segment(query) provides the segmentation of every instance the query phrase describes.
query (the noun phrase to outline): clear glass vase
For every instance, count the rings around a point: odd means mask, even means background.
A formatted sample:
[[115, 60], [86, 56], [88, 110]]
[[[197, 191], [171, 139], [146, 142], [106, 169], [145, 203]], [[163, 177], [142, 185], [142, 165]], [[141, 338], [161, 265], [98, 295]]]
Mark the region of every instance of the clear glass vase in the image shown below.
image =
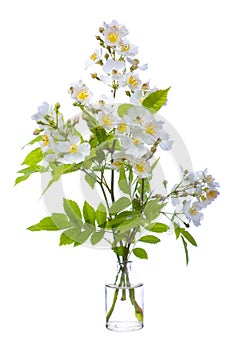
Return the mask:
[[105, 288], [105, 298], [106, 320], [106, 328], [113, 331], [122, 332], [134, 331], [143, 328], [144, 304], [143, 283], [137, 281], [131, 269], [132, 262], [128, 261], [117, 264], [117, 273], [113, 283], [106, 283]]

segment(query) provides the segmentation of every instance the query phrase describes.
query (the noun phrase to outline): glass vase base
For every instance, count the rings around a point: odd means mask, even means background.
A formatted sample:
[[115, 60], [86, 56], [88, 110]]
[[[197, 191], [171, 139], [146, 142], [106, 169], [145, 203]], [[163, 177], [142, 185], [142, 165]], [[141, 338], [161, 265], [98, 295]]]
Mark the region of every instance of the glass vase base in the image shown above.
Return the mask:
[[106, 324], [106, 328], [111, 331], [122, 332], [130, 332], [139, 330], [143, 328], [143, 324], [142, 322], [134, 321], [129, 322], [125, 321], [120, 321], [114, 322], [116, 321], [111, 321], [107, 323]]

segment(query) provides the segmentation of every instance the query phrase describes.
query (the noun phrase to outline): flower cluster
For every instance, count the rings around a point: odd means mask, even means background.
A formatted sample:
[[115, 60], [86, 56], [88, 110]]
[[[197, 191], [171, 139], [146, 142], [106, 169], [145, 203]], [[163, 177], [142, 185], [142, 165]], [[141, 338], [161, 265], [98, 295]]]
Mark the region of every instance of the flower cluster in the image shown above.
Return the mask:
[[[138, 242], [157, 243], [161, 240], [153, 234], [168, 231], [169, 225], [156, 221], [161, 213], [173, 224], [177, 240], [181, 236], [188, 261], [187, 242], [196, 245], [195, 240], [187, 230], [191, 223], [198, 226], [203, 216], [202, 211], [219, 195], [217, 182], [206, 171], [194, 172], [184, 171], [181, 181], [168, 193], [156, 194], [152, 178], [157, 162], [155, 156], [160, 148], [167, 151], [172, 148], [173, 142], [164, 128], [164, 123], [157, 114], [158, 110], [166, 105], [169, 88], [163, 90], [150, 86], [150, 81], [141, 81], [141, 72], [147, 69], [147, 64], [141, 64], [137, 56], [138, 48], [127, 39], [128, 31], [125, 26], [115, 21], [103, 24], [96, 38], [99, 45], [91, 54], [85, 65], [87, 69], [93, 69], [91, 76], [98, 84], [102, 83], [110, 89], [110, 95], [101, 95], [97, 97], [82, 80], [70, 84], [68, 91], [73, 100], [73, 106], [79, 109], [79, 113], [66, 120], [60, 110], [60, 104], [56, 103], [53, 108], [45, 101], [31, 118], [38, 124], [34, 132], [35, 137], [29, 144], [39, 146], [29, 153], [22, 164], [27, 166], [19, 171], [21, 175], [16, 179], [16, 183], [26, 180], [32, 173], [51, 172], [51, 179], [46, 189], [65, 174], [78, 171], [83, 172], [87, 182], [92, 189], [99, 187], [103, 197], [97, 209], [85, 200], [82, 211], [76, 202], [63, 198], [65, 214], [57, 213], [28, 228], [32, 230], [63, 230], [59, 244], [71, 244], [78, 245], [88, 241], [94, 245], [104, 240], [108, 242], [120, 261], [126, 262], [132, 253], [139, 258], [147, 258], [147, 252], [142, 248], [134, 248]], [[80, 129], [80, 119], [85, 121], [88, 130], [86, 140]], [[165, 210], [168, 203], [175, 205], [173, 212]], [[137, 239], [137, 233], [140, 237], [142, 231], [148, 231], [152, 233]], [[112, 238], [105, 238], [106, 230], [112, 232]], [[120, 190], [118, 199], [115, 185]], [[122, 102], [117, 102], [120, 96]], [[167, 191], [166, 180], [164, 184]]]

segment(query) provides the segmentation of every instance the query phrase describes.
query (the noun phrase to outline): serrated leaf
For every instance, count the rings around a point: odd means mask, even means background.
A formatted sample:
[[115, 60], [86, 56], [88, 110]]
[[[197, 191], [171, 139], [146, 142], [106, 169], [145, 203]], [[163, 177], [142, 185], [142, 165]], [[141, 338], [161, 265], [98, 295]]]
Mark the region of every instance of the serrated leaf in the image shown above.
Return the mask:
[[59, 229], [65, 229], [71, 227], [71, 223], [68, 220], [67, 216], [65, 214], [61, 213], [52, 213], [51, 218], [52, 220]]
[[60, 237], [60, 241], [59, 244], [60, 246], [65, 245], [73, 244], [74, 242], [74, 240], [69, 237], [63, 233], [62, 233]]
[[197, 244], [195, 240], [191, 234], [183, 228], [180, 228], [180, 230], [181, 234], [185, 237], [183, 238], [186, 238], [188, 242], [190, 242], [193, 246], [197, 246]]
[[146, 228], [146, 229], [152, 232], [161, 233], [166, 232], [169, 228], [170, 227], [165, 224], [158, 222], [155, 223], [150, 224], [144, 227]]
[[87, 182], [92, 189], [94, 189], [96, 182], [97, 177], [96, 177], [95, 173], [90, 173], [92, 174], [86, 174], [85, 177], [86, 182]]
[[142, 248], [134, 248], [132, 252], [133, 252], [135, 256], [141, 259], [148, 259], [148, 256], [146, 251]]
[[128, 103], [126, 103], [119, 105], [119, 106], [117, 111], [119, 116], [122, 117], [126, 114], [127, 114], [129, 108], [132, 107], [133, 107], [133, 105]]
[[188, 249], [187, 248], [187, 243], [183, 237], [182, 235], [181, 238], [183, 243], [186, 259], [186, 265], [188, 265], [189, 261]]
[[78, 205], [75, 201], [69, 199], [63, 198], [63, 206], [66, 214], [71, 221], [75, 226], [80, 226], [81, 228], [82, 222], [82, 215], [80, 209]]
[[90, 239], [92, 245], [95, 245], [101, 241], [104, 236], [105, 231], [104, 230], [97, 232], [93, 233]]
[[40, 162], [43, 158], [43, 154], [41, 149], [40, 147], [33, 150], [27, 155], [22, 164], [23, 166], [23, 164], [31, 166], [35, 165]]
[[129, 201], [131, 200], [126, 197], [122, 197], [120, 198], [112, 204], [110, 208], [110, 212], [111, 214], [115, 214], [120, 212], [129, 206], [131, 202]]
[[141, 242], [153, 244], [156, 244], [160, 242], [160, 239], [157, 237], [153, 235], [146, 235], [142, 237], [138, 240]]
[[74, 227], [62, 232], [77, 243], [80, 244], [81, 244], [85, 243], [91, 234], [91, 231], [87, 230], [80, 231], [82, 230], [78, 229], [80, 228]]
[[28, 230], [33, 231], [39, 231], [43, 230], [52, 231], [56, 231], [60, 229], [56, 226], [56, 225], [54, 221], [53, 221], [51, 217], [45, 217], [38, 223], [27, 228]]
[[33, 165], [35, 166], [31, 166], [20, 170], [17, 172], [20, 173], [24, 174], [24, 175], [17, 177], [15, 181], [15, 185], [19, 183], [28, 179], [31, 174], [38, 172], [42, 173], [48, 171], [48, 169], [46, 167], [38, 165]]
[[150, 110], [151, 113], [155, 113], [166, 103], [168, 91], [170, 90], [170, 86], [168, 89], [164, 90], [158, 90], [150, 94], [146, 97], [142, 103], [143, 106]]
[[95, 226], [95, 209], [86, 201], [85, 200], [83, 207], [83, 215], [85, 222], [91, 225]]
[[105, 227], [106, 224], [107, 214], [105, 206], [102, 204], [104, 203], [100, 203], [95, 213], [95, 217], [96, 221], [97, 222], [99, 227]]

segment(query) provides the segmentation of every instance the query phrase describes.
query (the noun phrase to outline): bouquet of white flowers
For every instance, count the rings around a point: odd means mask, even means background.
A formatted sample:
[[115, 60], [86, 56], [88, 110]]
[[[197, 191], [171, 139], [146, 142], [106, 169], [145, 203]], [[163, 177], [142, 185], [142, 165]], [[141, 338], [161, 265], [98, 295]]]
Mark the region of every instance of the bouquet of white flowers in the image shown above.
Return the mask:
[[[32, 118], [38, 124], [34, 132], [35, 138], [28, 144], [35, 146], [22, 163], [25, 167], [19, 171], [20, 175], [16, 180], [16, 184], [27, 179], [34, 173], [51, 172], [51, 178], [44, 192], [64, 175], [71, 173], [83, 172], [87, 182], [92, 189], [98, 188], [102, 199], [97, 207], [92, 206], [87, 198], [81, 206], [73, 199], [63, 198], [64, 213], [55, 213], [44, 218], [38, 223], [29, 227], [31, 231], [47, 230], [60, 231], [60, 245], [70, 244], [76, 247], [89, 241], [92, 246], [104, 240], [116, 255], [121, 267], [115, 283], [120, 287], [129, 285], [126, 264], [132, 255], [145, 260], [148, 256], [146, 250], [138, 245], [147, 243], [154, 244], [161, 242], [158, 234], [174, 229], [175, 237], [182, 240], [188, 264], [188, 244], [197, 245], [195, 240], [188, 230], [191, 224], [198, 226], [203, 216], [202, 212], [218, 195], [218, 184], [206, 170], [194, 172], [187, 170], [182, 170], [182, 180], [172, 188], [168, 190], [167, 181], [163, 181], [165, 192], [157, 194], [152, 178], [160, 158], [156, 157], [159, 147], [166, 151], [171, 149], [173, 142], [164, 128], [164, 123], [156, 113], [166, 104], [169, 88], [163, 90], [151, 87], [149, 81], [142, 81], [137, 72], [147, 70], [147, 64], [142, 65], [137, 57], [138, 48], [127, 40], [128, 31], [124, 25], [120, 25], [116, 20], [108, 24], [104, 22], [96, 37], [99, 47], [91, 55], [86, 64], [86, 68], [97, 66], [97, 70], [90, 75], [99, 84], [103, 84], [110, 89], [110, 96], [102, 95], [97, 99], [93, 99], [93, 94], [85, 83], [81, 80], [70, 85], [69, 93], [74, 101], [73, 106], [81, 111], [77, 116], [66, 120], [58, 102], [53, 108], [45, 101]], [[136, 302], [134, 294], [130, 292], [130, 300], [135, 309], [137, 320], [142, 321], [142, 310]], [[80, 129], [80, 118], [85, 121], [89, 132], [84, 136]], [[113, 312], [116, 295], [113, 304], [107, 315], [107, 323]], [[122, 103], [116, 103], [118, 94], [124, 98]], [[173, 208], [170, 212], [167, 204]], [[158, 222], [161, 216], [163, 222]]]

